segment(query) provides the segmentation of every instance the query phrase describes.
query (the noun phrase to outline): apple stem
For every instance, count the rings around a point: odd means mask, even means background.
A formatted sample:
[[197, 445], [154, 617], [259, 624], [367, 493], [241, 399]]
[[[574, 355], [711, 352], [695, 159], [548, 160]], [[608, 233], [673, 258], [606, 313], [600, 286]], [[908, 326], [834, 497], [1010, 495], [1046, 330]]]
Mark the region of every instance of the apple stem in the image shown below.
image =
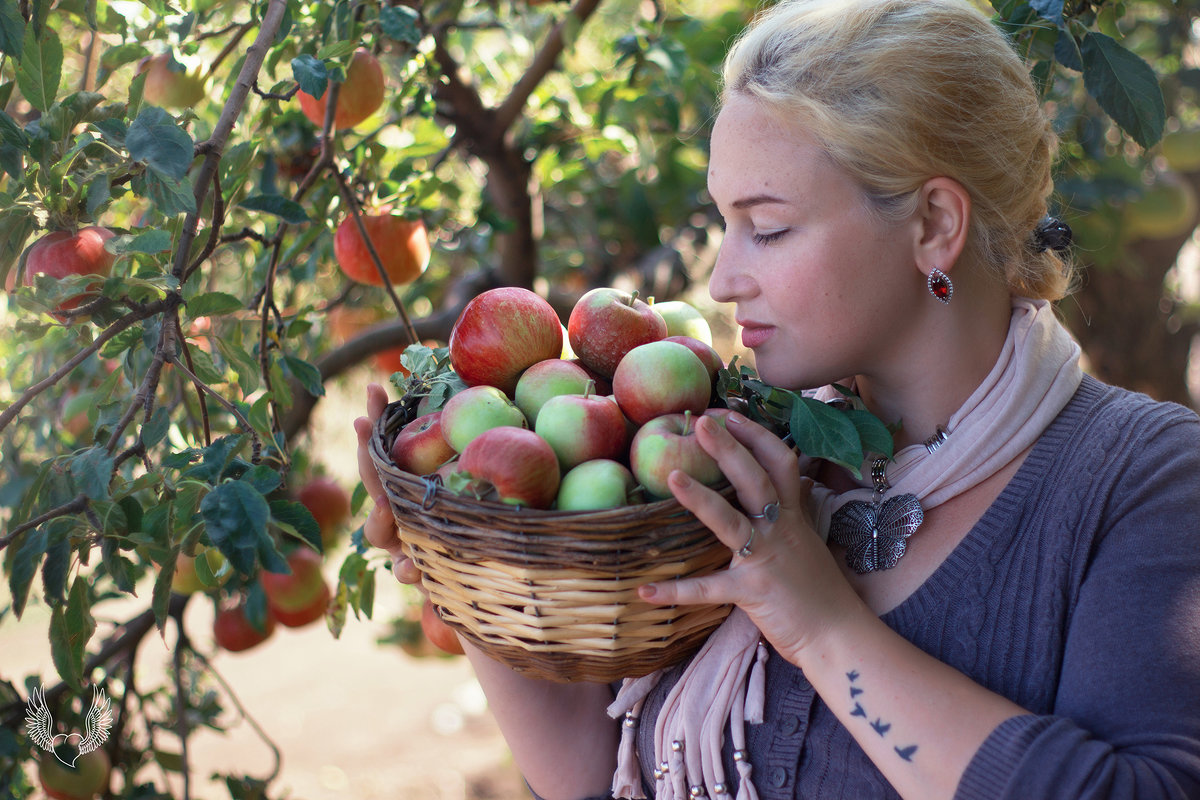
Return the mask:
[[632, 307], [635, 305], [639, 295], [639, 290], [633, 290], [627, 302], [628, 306]]
[[693, 424], [693, 416], [690, 409], [683, 412], [685, 417], [683, 434], [688, 435], [692, 432]]
[[594, 379], [588, 379], [585, 385], [583, 396], [586, 398], [590, 398], [595, 392], [596, 383]]

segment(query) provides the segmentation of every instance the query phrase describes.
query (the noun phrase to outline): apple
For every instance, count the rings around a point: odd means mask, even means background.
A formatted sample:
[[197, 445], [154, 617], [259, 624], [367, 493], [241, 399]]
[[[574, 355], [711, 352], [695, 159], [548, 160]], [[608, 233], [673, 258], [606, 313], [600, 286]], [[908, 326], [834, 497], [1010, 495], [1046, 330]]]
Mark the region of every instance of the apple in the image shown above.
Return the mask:
[[254, 627], [247, 618], [244, 603], [218, 608], [213, 621], [213, 633], [216, 644], [223, 649], [232, 652], [242, 652], [258, 646], [273, 634], [276, 623], [274, 616], [268, 611], [262, 629]]
[[[108, 276], [115, 261], [115, 256], [104, 248], [104, 244], [116, 234], [104, 227], [90, 226], [79, 229], [75, 234], [69, 231], [53, 231], [41, 237], [28, 250], [24, 283], [28, 286], [35, 285], [35, 276], [41, 274], [60, 280], [75, 275], [87, 275]], [[59, 310], [68, 310], [76, 307], [90, 296], [85, 293], [67, 299], [58, 306]], [[9, 273], [6, 289], [11, 291], [15, 285], [16, 269]]]
[[441, 410], [440, 426], [447, 443], [459, 454], [478, 436], [489, 429], [503, 426], [528, 428], [527, 419], [513, 401], [498, 388], [488, 385], [478, 385], [469, 387], [452, 396]]
[[[38, 760], [38, 773], [39, 781], [47, 796], [56, 800], [89, 800], [101, 794], [108, 788], [111, 769], [111, 760], [102, 748], [85, 753], [79, 753], [70, 767], [49, 753], [40, 754]], [[66, 758], [74, 753], [63, 752], [62, 757]]]
[[692, 350], [699, 358], [709, 372], [711, 380], [715, 380], [720, 369], [724, 368], [724, 363], [721, 357], [714, 348], [697, 338], [689, 335], [675, 335], [666, 337], [663, 341], [670, 341], [680, 343]]
[[440, 650], [446, 653], [456, 655], [464, 655], [464, 649], [454, 629], [442, 620], [436, 606], [427, 598], [423, 601], [421, 617], [421, 629], [427, 640]]
[[297, 501], [304, 505], [314, 517], [320, 529], [323, 546], [330, 547], [336, 544], [342, 526], [349, 520], [351, 512], [351, 501], [349, 493], [333, 479], [325, 476], [318, 476], [311, 479], [297, 490], [296, 497]]
[[327, 610], [331, 596], [331, 591], [327, 584], [323, 584], [323, 591], [305, 606], [294, 610], [288, 610], [272, 607], [271, 614], [278, 623], [290, 628], [296, 628], [305, 626], [322, 618]]
[[651, 304], [652, 309], [660, 315], [667, 324], [667, 337], [682, 335], [693, 337], [707, 345], [711, 346], [713, 341], [710, 325], [700, 311], [691, 304], [681, 300], [670, 300]]
[[613, 395], [623, 411], [634, 422], [641, 425], [660, 415], [689, 411], [699, 414], [709, 405], [712, 393], [712, 381], [708, 370], [695, 353], [684, 344], [659, 340], [636, 347], [623, 358], [613, 377]]
[[468, 386], [491, 385], [512, 396], [521, 373], [536, 362], [560, 357], [563, 347], [561, 322], [550, 303], [531, 290], [518, 287], [501, 287], [480, 293], [466, 305], [453, 326], [449, 341], [449, 357], [454, 370]]
[[564, 394], [549, 398], [542, 407], [534, 431], [550, 444], [558, 458], [561, 470], [566, 471], [583, 462], [595, 459], [618, 459], [624, 456], [629, 442], [625, 417], [617, 403], [607, 397], [589, 393], [593, 386], [590, 382], [584, 394]]
[[441, 419], [443, 411], [439, 410], [419, 416], [406, 424], [398, 431], [392, 445], [391, 454], [393, 462], [402, 470], [417, 475], [425, 475], [433, 472], [456, 455], [457, 451], [447, 441], [442, 431]]
[[561, 480], [555, 506], [559, 510], [577, 511], [610, 509], [629, 505], [637, 484], [630, 470], [624, 465], [614, 459], [595, 459], [580, 463], [565, 473]]
[[151, 105], [167, 108], [185, 109], [195, 106], [205, 98], [207, 90], [207, 84], [201, 68], [197, 67], [190, 68], [176, 60], [170, 52], [144, 58], [139, 62], [137, 69], [138, 74], [146, 74], [143, 86], [143, 99]]
[[[362, 223], [391, 283], [395, 286], [402, 286], [412, 282], [424, 272], [430, 260], [431, 251], [427, 229], [422, 219], [409, 219], [397, 213], [362, 214]], [[383, 280], [353, 216], [348, 214], [338, 225], [334, 238], [334, 257], [344, 274], [355, 282], [382, 287]]]
[[[335, 129], [351, 128], [370, 117], [382, 104], [385, 96], [384, 75], [379, 61], [368, 50], [361, 48], [354, 53], [346, 70], [344, 80], [339, 90], [333, 124]], [[297, 95], [302, 112], [316, 126], [323, 127], [329, 94], [327, 89], [319, 99], [301, 90]]]
[[605, 378], [612, 378], [617, 366], [627, 352], [640, 345], [663, 339], [668, 335], [665, 320], [652, 307], [632, 294], [613, 288], [601, 287], [590, 290], [580, 297], [570, 312], [567, 326], [570, 346], [579, 359]]
[[227, 582], [234, 572], [226, 557], [215, 547], [201, 547], [195, 556], [179, 555], [177, 559], [171, 585], [172, 591], [181, 594], [192, 594], [220, 586]]
[[534, 432], [524, 428], [504, 426], [484, 431], [466, 446], [459, 458], [459, 470], [475, 479], [487, 482], [494, 488], [500, 501], [509, 504], [543, 509], [551, 507], [556, 497], [560, 479], [558, 459], [551, 445]]
[[262, 572], [259, 579], [272, 611], [296, 612], [311, 607], [318, 598], [328, 598], [328, 586], [322, 572], [323, 561], [321, 555], [307, 547], [298, 547], [287, 556], [287, 564], [290, 569], [289, 573]]
[[539, 410], [550, 397], [566, 394], [582, 394], [588, 386], [589, 378], [587, 372], [576, 363], [559, 358], [543, 360], [530, 366], [520, 375], [514, 391], [514, 401], [524, 414], [530, 425], [535, 427]]
[[703, 449], [695, 435], [694, 420], [690, 413], [662, 415], [647, 422], [636, 433], [630, 446], [630, 466], [636, 481], [654, 498], [667, 498], [673, 496], [666, 481], [672, 470], [679, 469], [705, 485], [711, 485], [720, 481], [723, 475], [716, 461]]

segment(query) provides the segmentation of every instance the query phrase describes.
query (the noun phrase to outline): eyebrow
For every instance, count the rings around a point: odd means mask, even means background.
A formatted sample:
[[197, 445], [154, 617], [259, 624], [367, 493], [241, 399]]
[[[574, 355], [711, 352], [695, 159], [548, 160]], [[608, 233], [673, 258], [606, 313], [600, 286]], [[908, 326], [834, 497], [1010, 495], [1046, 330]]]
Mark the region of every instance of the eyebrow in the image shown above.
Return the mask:
[[787, 204], [785, 200], [775, 196], [764, 194], [759, 194], [735, 200], [731, 205], [732, 208], [742, 210], [764, 204]]

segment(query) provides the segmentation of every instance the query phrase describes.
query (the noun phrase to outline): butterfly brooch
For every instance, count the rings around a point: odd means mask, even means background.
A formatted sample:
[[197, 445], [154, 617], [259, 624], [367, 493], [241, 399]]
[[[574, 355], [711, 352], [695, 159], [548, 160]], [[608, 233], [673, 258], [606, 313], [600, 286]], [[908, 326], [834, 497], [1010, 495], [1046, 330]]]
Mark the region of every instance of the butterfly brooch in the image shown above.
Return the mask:
[[873, 502], [851, 501], [842, 506], [831, 518], [829, 540], [845, 548], [847, 564], [858, 574], [893, 568], [905, 553], [907, 540], [923, 523], [923, 508], [914, 494], [904, 494], [881, 500], [884, 493], [889, 487], [885, 477], [886, 459], [878, 459], [873, 465], [872, 471], [875, 493]]

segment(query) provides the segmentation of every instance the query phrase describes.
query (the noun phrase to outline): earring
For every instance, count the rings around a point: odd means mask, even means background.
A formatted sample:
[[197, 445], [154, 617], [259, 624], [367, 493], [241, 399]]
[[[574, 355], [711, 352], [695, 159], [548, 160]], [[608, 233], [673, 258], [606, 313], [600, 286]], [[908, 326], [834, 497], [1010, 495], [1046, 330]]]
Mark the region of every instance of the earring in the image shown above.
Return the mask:
[[944, 304], [949, 304], [953, 294], [953, 285], [948, 275], [935, 267], [929, 273], [927, 281], [927, 287], [932, 296], [940, 302]]

